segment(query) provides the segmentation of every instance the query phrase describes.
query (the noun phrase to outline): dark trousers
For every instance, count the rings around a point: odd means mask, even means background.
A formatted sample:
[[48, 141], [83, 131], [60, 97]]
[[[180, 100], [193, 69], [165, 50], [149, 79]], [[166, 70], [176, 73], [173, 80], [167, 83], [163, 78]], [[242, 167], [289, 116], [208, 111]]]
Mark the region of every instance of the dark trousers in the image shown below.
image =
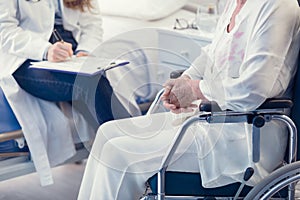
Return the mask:
[[[107, 121], [121, 118], [130, 117], [130, 115], [119, 101], [105, 75], [86, 76], [84, 75], [61, 72], [39, 69], [35, 69], [29, 68], [31, 60], [27, 60], [17, 69], [13, 75], [21, 88], [32, 95], [45, 100], [54, 102], [65, 101], [71, 102], [79, 110], [86, 116], [92, 116], [93, 121], [91, 123], [99, 125]], [[70, 38], [70, 32], [59, 30], [65, 41], [69, 39], [76, 41], [72, 38]], [[66, 32], [69, 36], [66, 37]], [[73, 43], [73, 46], [78, 44]]]

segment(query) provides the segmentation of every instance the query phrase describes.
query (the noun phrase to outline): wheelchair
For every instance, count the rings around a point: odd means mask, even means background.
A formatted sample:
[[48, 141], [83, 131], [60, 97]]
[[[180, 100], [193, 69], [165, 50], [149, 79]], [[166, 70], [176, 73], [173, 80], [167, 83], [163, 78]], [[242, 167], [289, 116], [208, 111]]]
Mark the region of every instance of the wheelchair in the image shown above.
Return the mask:
[[[294, 78], [293, 99], [276, 98], [268, 99], [259, 107], [255, 110], [247, 112], [222, 111], [215, 102], [202, 102], [199, 107], [201, 115], [190, 118], [184, 122], [176, 134], [176, 137], [165, 157], [157, 174], [149, 178], [146, 184], [149, 192], [140, 199], [142, 200], [189, 199], [205, 200], [222, 199], [243, 199], [247, 200], [260, 199], [295, 199], [295, 187], [298, 180], [300, 180], [300, 162], [294, 162], [300, 159], [300, 156], [297, 157], [297, 148], [299, 148], [299, 143], [297, 143], [297, 129], [300, 125], [300, 73], [299, 69]], [[201, 174], [197, 173], [178, 172], [168, 171], [167, 169], [171, 159], [185, 132], [188, 127], [195, 122], [220, 123], [248, 123], [253, 125], [252, 138], [252, 145], [253, 161], [258, 162], [260, 158], [260, 153], [259, 149], [260, 143], [260, 130], [265, 124], [272, 120], [277, 120], [282, 122], [287, 125], [289, 135], [286, 156], [286, 160], [284, 165], [272, 172], [269, 176], [253, 187], [247, 186], [246, 184], [253, 174], [253, 169], [249, 168], [245, 169], [244, 179], [242, 183], [235, 183], [220, 187], [214, 188], [204, 188], [201, 183]], [[153, 113], [157, 108], [159, 104], [159, 99], [164, 90], [161, 90], [157, 95], [147, 114]], [[170, 74], [170, 78], [177, 78], [183, 71], [174, 71]], [[291, 115], [289, 116], [283, 111], [286, 109], [291, 109]]]

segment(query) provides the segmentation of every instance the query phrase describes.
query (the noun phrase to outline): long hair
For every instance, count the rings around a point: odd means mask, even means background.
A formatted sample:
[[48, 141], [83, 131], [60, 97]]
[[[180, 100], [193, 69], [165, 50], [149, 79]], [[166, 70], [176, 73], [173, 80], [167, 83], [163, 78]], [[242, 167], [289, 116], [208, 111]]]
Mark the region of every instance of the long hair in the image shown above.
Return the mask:
[[91, 3], [91, 0], [63, 0], [64, 4], [67, 8], [75, 9], [79, 10], [83, 12], [85, 11], [85, 8], [88, 8], [86, 9], [91, 10], [93, 7]]

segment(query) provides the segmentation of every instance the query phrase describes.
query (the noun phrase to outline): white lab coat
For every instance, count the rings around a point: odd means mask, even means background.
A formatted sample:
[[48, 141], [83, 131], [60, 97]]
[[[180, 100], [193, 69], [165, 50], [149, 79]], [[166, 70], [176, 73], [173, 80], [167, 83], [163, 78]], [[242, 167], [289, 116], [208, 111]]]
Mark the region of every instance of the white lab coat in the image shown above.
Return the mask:
[[[255, 109], [268, 98], [279, 96], [289, 96], [288, 86], [295, 73], [296, 65], [299, 49], [299, 30], [300, 20], [298, 4], [296, 0], [248, 0], [236, 18], [235, 28], [230, 33], [226, 33], [226, 26], [229, 22], [236, 5], [236, 0], [231, 0], [227, 5], [217, 27], [216, 36], [210, 45], [203, 49], [201, 54], [185, 74], [193, 78], [202, 79], [199, 86], [207, 99], [217, 101], [221, 108], [239, 111]], [[78, 199], [123, 199], [127, 200], [137, 199], [145, 190], [145, 181], [158, 171], [162, 160], [178, 128], [178, 120], [173, 113], [160, 113], [135, 118], [112, 121], [104, 124], [100, 127], [88, 160]], [[248, 124], [218, 124], [196, 123], [189, 128], [172, 160], [168, 170], [195, 172], [201, 173], [203, 187], [216, 187], [242, 180], [243, 174], [246, 168], [253, 167], [255, 172], [247, 184], [253, 185], [269, 174], [276, 167], [281, 163], [285, 152], [287, 135], [285, 127], [281, 123], [275, 122], [266, 123], [261, 132], [261, 160], [257, 163], [252, 162], [252, 154], [251, 137], [252, 127]]]
[[[0, 61], [1, 65], [0, 70], [0, 85], [22, 128], [31, 153], [32, 158], [41, 180], [41, 185], [47, 185], [53, 182], [50, 168], [64, 161], [74, 155], [75, 151], [71, 134], [71, 129], [68, 120], [55, 104], [34, 97], [22, 90], [12, 76], [13, 72], [28, 58], [38, 60], [42, 60], [45, 49], [51, 44], [48, 41], [53, 30], [55, 9], [53, 0], [42, 0], [38, 2], [34, 2], [23, 0], [15, 0], [3, 1], [0, 1]], [[60, 0], [64, 28], [73, 32], [74, 37], [78, 43], [77, 49], [81, 50], [92, 51], [101, 43], [102, 37], [101, 19], [99, 15], [98, 4], [93, 0], [93, 14], [86, 12], [81, 12], [72, 10], [63, 6], [63, 0]], [[91, 131], [80, 115], [76, 116], [80, 122], [81, 131]]]

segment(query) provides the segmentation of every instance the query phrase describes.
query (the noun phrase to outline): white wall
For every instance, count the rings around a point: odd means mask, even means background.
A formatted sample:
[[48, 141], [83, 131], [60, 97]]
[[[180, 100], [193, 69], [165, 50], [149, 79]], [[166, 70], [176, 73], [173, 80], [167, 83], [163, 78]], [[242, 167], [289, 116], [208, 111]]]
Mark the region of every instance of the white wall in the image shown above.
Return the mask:
[[185, 8], [194, 12], [196, 11], [198, 6], [201, 5], [205, 5], [214, 4], [218, 3], [220, 5], [218, 6], [219, 12], [222, 12], [224, 8], [224, 4], [225, 5], [227, 0], [189, 0], [188, 4]]

